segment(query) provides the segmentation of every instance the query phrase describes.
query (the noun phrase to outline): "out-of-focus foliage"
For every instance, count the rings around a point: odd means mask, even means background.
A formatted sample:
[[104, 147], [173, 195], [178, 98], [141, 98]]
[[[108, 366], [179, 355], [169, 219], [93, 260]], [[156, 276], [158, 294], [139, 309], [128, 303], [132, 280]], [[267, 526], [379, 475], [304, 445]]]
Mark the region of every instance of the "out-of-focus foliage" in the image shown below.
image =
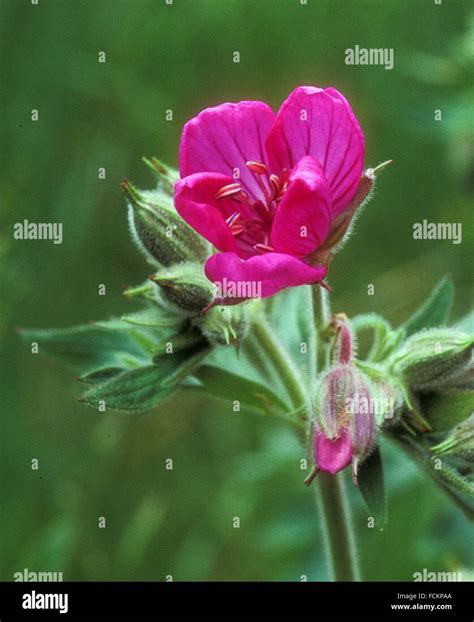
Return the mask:
[[[143, 281], [144, 263], [128, 239], [126, 207], [118, 185], [127, 176], [144, 188], [150, 183], [140, 157], [153, 154], [175, 165], [181, 124], [204, 107], [223, 101], [260, 98], [276, 107], [296, 84], [334, 85], [348, 96], [366, 133], [368, 166], [393, 157], [395, 163], [384, 175], [351, 240], [333, 262], [329, 280], [333, 288], [333, 310], [349, 314], [379, 312], [397, 326], [414, 311], [443, 273], [451, 272], [458, 292], [453, 317], [466, 313], [473, 295], [470, 289], [469, 174], [473, 166], [467, 126], [469, 93], [469, 1], [438, 4], [407, 0], [309, 0], [307, 5], [291, 0], [175, 0], [172, 6], [156, 0], [40, 0], [39, 4], [5, 0], [0, 5], [2, 167], [0, 171], [2, 427], [0, 461], [2, 491], [0, 579], [9, 579], [20, 569], [64, 571], [64, 579], [230, 579], [322, 579], [327, 577], [312, 493], [304, 486], [300, 460], [305, 457], [292, 430], [282, 421], [233, 410], [231, 403], [180, 392], [154, 411], [141, 415], [96, 412], [75, 402], [70, 372], [23, 349], [14, 333], [15, 326], [68, 326], [133, 310], [120, 294], [125, 286]], [[414, 571], [469, 571], [469, 523], [417, 467], [387, 442], [382, 445], [390, 513], [384, 532], [367, 528], [367, 513], [358, 493], [351, 492], [366, 579], [411, 579]], [[413, 240], [412, 225], [426, 218], [432, 222], [463, 222], [463, 243]], [[13, 241], [14, 222], [63, 222], [64, 243]], [[395, 69], [344, 65], [345, 48], [356, 46], [394, 48]], [[440, 67], [458, 68], [453, 79], [441, 79]], [[441, 123], [434, 120], [435, 109], [444, 111]], [[232, 63], [232, 52], [240, 51], [240, 63]], [[97, 527], [100, 516], [106, 517], [106, 529]], [[31, 110], [38, 110], [39, 121], [31, 122]], [[39, 470], [31, 470], [31, 460], [39, 459]], [[240, 530], [231, 525], [235, 516], [240, 517]], [[165, 470], [167, 459], [173, 459], [173, 470]], [[99, 295], [100, 284], [106, 285], [106, 296]], [[107, 62], [98, 63], [101, 50]]]

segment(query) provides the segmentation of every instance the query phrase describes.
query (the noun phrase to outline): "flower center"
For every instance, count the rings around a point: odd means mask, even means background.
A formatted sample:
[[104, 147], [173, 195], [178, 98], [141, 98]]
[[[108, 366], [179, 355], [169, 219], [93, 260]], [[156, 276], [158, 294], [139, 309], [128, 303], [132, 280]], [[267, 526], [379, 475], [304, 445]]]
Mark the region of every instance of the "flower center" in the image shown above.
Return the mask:
[[278, 175], [271, 173], [266, 165], [259, 161], [251, 160], [246, 162], [246, 167], [252, 172], [263, 195], [263, 200], [250, 197], [239, 182], [228, 184], [222, 187], [215, 196], [216, 200], [231, 199], [236, 205], [236, 210], [226, 220], [233, 236], [238, 238], [242, 246], [251, 247], [254, 251], [262, 253], [269, 252], [274, 250], [269, 244], [269, 239], [272, 221], [278, 204], [281, 200], [288, 186], [288, 182], [281, 179]]

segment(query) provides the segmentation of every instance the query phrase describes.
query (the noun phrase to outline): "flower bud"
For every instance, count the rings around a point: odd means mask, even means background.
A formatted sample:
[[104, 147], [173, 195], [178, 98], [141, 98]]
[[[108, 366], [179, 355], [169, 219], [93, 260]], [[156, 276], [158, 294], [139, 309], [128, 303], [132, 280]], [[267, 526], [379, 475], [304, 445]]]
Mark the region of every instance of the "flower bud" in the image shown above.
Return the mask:
[[211, 344], [216, 345], [224, 345], [239, 344], [246, 334], [249, 323], [249, 310], [248, 305], [239, 305], [235, 306], [215, 306], [198, 316], [193, 320], [193, 324], [198, 327]]
[[205, 276], [203, 272], [202, 265], [198, 263], [189, 262], [185, 263], [180, 263], [159, 271], [149, 278], [160, 287], [162, 297], [180, 310], [196, 314], [201, 312], [212, 300], [213, 290], [212, 285]]
[[159, 265], [167, 267], [179, 262], [192, 261], [204, 262], [209, 253], [209, 244], [191, 228], [178, 214], [174, 208], [171, 197], [167, 196], [161, 189], [154, 191], [139, 191], [126, 179], [122, 184], [122, 188], [129, 202], [129, 226], [132, 237], [138, 248], [152, 265]]
[[374, 411], [374, 399], [375, 393], [371, 381], [358, 368], [351, 364], [340, 364], [323, 375], [314, 394], [313, 407], [315, 418], [315, 436], [314, 440], [315, 460], [319, 469], [334, 474], [344, 468], [352, 461], [354, 476], [357, 477], [357, 467], [369, 454], [375, 445], [377, 438], [377, 426]]
[[450, 454], [461, 456], [468, 460], [474, 460], [474, 412], [466, 420], [455, 426], [444, 441], [435, 446], [431, 447], [431, 451], [433, 451], [436, 456]]
[[471, 364], [474, 339], [468, 335], [458, 330], [446, 328], [424, 330], [411, 336], [394, 354], [391, 361], [391, 367], [394, 373], [401, 377], [402, 381], [413, 389], [424, 390], [431, 389], [435, 390], [445, 386], [452, 378], [457, 376]]

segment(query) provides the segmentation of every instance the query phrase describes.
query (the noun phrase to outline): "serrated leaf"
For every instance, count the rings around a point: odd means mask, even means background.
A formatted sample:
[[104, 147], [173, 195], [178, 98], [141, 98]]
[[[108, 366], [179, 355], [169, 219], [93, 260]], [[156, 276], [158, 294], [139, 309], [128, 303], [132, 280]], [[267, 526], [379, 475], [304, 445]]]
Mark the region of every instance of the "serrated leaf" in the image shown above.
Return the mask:
[[153, 364], [122, 373], [105, 383], [95, 386], [84, 393], [81, 399], [92, 406], [99, 406], [103, 401], [106, 409], [133, 411], [147, 410], [156, 406], [173, 391], [177, 384], [209, 353], [209, 347], [202, 347], [191, 351], [183, 351], [162, 356]]
[[407, 321], [404, 325], [407, 337], [425, 328], [429, 328], [443, 326], [447, 324], [454, 299], [454, 285], [452, 280], [449, 276], [445, 276], [437, 285], [423, 304]]
[[265, 386], [259, 383], [248, 379], [235, 373], [210, 365], [203, 365], [194, 372], [193, 376], [198, 379], [206, 392], [218, 397], [228, 400], [239, 400], [241, 403], [254, 408], [262, 412], [273, 414], [282, 414], [288, 412], [289, 408], [278, 396]]
[[106, 322], [100, 325], [96, 324], [85, 325], [62, 329], [49, 329], [45, 330], [31, 329], [20, 330], [22, 341], [30, 343], [34, 342], [38, 343], [38, 351], [55, 357], [81, 373], [105, 367], [120, 367], [125, 368], [142, 363], [148, 358], [143, 346], [138, 343], [135, 333], [129, 327], [129, 332], [106, 328]]
[[373, 517], [377, 526], [381, 529], [385, 526], [387, 518], [383, 468], [380, 450], [377, 447], [366, 460], [360, 466], [358, 478], [358, 486], [370, 513]]

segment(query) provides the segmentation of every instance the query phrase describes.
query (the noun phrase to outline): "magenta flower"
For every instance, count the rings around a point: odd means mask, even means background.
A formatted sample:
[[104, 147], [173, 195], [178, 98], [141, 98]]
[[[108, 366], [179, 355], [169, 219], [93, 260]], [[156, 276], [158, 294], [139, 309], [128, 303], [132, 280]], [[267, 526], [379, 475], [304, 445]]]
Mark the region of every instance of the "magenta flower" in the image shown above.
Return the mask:
[[327, 268], [315, 255], [327, 239], [335, 223], [348, 207], [355, 195], [362, 175], [364, 155], [364, 139], [362, 131], [346, 99], [334, 88], [299, 87], [290, 94], [276, 115], [266, 104], [258, 101], [227, 103], [205, 110], [185, 125], [180, 144], [180, 178], [175, 187], [175, 206], [180, 215], [219, 251], [208, 259], [205, 268], [206, 275], [212, 282], [259, 283], [262, 297], [270, 296], [286, 287], [319, 282], [325, 277]]

